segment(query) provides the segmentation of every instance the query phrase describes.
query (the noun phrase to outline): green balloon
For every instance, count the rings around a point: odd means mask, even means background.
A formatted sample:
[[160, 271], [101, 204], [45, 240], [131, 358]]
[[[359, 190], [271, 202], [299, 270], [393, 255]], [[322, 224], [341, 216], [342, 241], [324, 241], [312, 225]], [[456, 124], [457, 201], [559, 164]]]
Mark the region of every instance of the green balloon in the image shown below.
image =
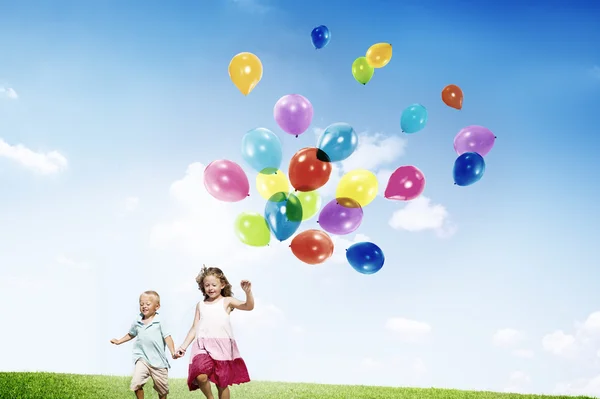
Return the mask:
[[302, 221], [307, 220], [311, 218], [317, 214], [321, 207], [321, 198], [318, 191], [312, 191], [308, 192], [299, 192], [295, 194], [299, 200], [301, 204], [303, 213], [302, 214]]
[[257, 213], [243, 212], [236, 218], [234, 227], [238, 239], [243, 243], [250, 246], [261, 247], [268, 245], [271, 237], [270, 231], [267, 222], [263, 216]]
[[365, 85], [370, 81], [374, 74], [374, 68], [368, 63], [367, 58], [363, 56], [364, 57], [359, 57], [353, 62], [352, 67], [352, 74], [356, 81], [364, 85]]

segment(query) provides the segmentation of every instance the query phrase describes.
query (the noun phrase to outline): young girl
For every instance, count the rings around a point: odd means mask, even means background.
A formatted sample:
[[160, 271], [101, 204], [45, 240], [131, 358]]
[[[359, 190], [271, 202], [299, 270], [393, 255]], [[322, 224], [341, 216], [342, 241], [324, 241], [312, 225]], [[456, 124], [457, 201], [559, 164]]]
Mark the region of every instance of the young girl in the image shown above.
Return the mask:
[[174, 356], [176, 358], [184, 356], [187, 347], [193, 342], [190, 359], [187, 383], [190, 391], [200, 389], [207, 399], [214, 399], [212, 394], [210, 384], [211, 380], [217, 387], [219, 399], [230, 399], [229, 385], [245, 383], [251, 381], [244, 361], [241, 357], [233, 334], [229, 314], [235, 309], [250, 311], [254, 308], [254, 300], [251, 290], [251, 283], [245, 279], [241, 283], [241, 287], [247, 295], [245, 303], [232, 296], [232, 287], [219, 267], [203, 267], [196, 280], [205, 299], [197, 304], [193, 323], [185, 340]]

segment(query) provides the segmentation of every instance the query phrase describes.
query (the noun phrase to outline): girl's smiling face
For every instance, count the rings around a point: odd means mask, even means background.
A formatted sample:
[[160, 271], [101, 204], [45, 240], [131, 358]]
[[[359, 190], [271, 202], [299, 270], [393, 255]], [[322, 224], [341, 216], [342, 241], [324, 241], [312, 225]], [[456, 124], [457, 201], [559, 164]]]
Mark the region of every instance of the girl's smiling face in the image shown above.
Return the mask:
[[209, 299], [213, 300], [217, 298], [221, 295], [221, 292], [224, 287], [221, 280], [212, 275], [208, 275], [203, 280], [203, 285], [204, 291], [209, 298]]

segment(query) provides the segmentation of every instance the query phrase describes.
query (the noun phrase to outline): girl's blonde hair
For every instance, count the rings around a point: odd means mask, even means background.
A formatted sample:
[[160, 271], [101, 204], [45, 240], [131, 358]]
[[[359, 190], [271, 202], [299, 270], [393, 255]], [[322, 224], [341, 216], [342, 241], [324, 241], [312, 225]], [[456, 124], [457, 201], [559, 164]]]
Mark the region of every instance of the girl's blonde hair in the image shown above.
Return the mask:
[[219, 280], [223, 286], [220, 294], [224, 297], [233, 297], [232, 286], [229, 282], [221, 269], [217, 267], [208, 267], [204, 264], [202, 268], [196, 279], [196, 281], [204, 297], [204, 300], [208, 299], [208, 296], [205, 291], [204, 284], [204, 279], [209, 276], [213, 276]]

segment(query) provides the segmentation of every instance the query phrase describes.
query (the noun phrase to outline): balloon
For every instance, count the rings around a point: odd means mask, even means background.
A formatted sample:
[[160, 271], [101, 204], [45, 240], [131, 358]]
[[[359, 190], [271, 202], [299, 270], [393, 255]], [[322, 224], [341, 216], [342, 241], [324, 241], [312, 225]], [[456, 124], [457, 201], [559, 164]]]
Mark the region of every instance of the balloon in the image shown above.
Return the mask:
[[270, 233], [268, 224], [264, 217], [257, 213], [243, 212], [236, 218], [234, 226], [237, 237], [243, 243], [250, 246], [260, 247], [268, 245], [270, 241]]
[[330, 31], [327, 26], [323, 25], [314, 28], [311, 33], [311, 40], [313, 45], [316, 49], [320, 49], [325, 47], [329, 43], [331, 36]]
[[461, 129], [454, 139], [454, 148], [458, 155], [468, 152], [475, 152], [482, 156], [486, 156], [490, 152], [494, 145], [496, 137], [490, 130], [482, 126], [473, 125]]
[[300, 200], [293, 194], [289, 194], [282, 192], [274, 194], [266, 203], [264, 214], [271, 231], [276, 238], [280, 241], [284, 241], [293, 235], [299, 227], [301, 223], [303, 210]]
[[322, 201], [321, 197], [317, 191], [302, 192], [300, 191], [294, 194], [299, 199], [302, 206], [302, 221], [307, 220], [315, 216], [321, 207], [321, 203]]
[[259, 58], [254, 54], [247, 52], [243, 52], [236, 55], [231, 59], [228, 70], [230, 78], [234, 84], [243, 95], [248, 95], [256, 86], [261, 80], [263, 73], [263, 67]]
[[467, 152], [462, 154], [456, 159], [453, 170], [453, 176], [455, 184], [461, 186], [468, 186], [475, 183], [481, 179], [485, 171], [485, 163], [484, 159], [480, 154], [473, 152]]
[[339, 235], [345, 235], [354, 232], [361, 224], [363, 216], [363, 211], [359, 203], [349, 198], [337, 198], [330, 201], [320, 212], [318, 223], [322, 229], [329, 233]]
[[383, 252], [376, 244], [369, 242], [361, 242], [351, 245], [346, 251], [346, 257], [350, 265], [357, 271], [362, 274], [373, 274], [379, 271], [382, 267], [385, 261], [385, 258]]
[[272, 168], [266, 168], [256, 175], [256, 187], [261, 197], [268, 200], [275, 194], [281, 192], [290, 192], [290, 187], [286, 174], [279, 170]]
[[443, 89], [441, 94], [443, 102], [448, 106], [459, 110], [462, 109], [463, 97], [463, 93], [461, 89], [456, 85], [450, 84], [452, 85], [448, 85]]
[[371, 171], [358, 169], [357, 170], [353, 170], [343, 175], [338, 184], [336, 191], [336, 198], [348, 198], [354, 200], [362, 207], [366, 206], [376, 197], [378, 190], [378, 182], [376, 177]]
[[325, 185], [328, 181], [331, 175], [332, 167], [328, 157], [324, 152], [316, 148], [308, 147], [300, 150], [291, 158], [288, 170], [289, 177], [291, 185], [298, 191], [306, 192], [313, 191]]
[[366, 59], [370, 65], [374, 68], [381, 68], [387, 65], [390, 61], [392, 57], [392, 45], [388, 43], [378, 43], [373, 45], [367, 50], [366, 55]]
[[210, 163], [206, 168], [204, 172], [204, 184], [206, 189], [210, 195], [219, 200], [226, 202], [238, 202], [249, 196], [249, 181], [243, 169], [235, 162], [227, 160], [217, 160]]
[[313, 107], [309, 100], [303, 96], [298, 94], [290, 94], [282, 97], [278, 100], [274, 107], [274, 116], [275, 120], [282, 130], [289, 134], [298, 136], [307, 130], [312, 121], [313, 115]]
[[420, 104], [413, 104], [403, 110], [401, 117], [401, 128], [404, 133], [415, 133], [423, 129], [427, 123], [428, 115], [426, 108]]
[[290, 246], [293, 253], [299, 260], [305, 263], [313, 265], [322, 263], [333, 255], [334, 245], [328, 234], [320, 230], [310, 229], [302, 232], [295, 236], [291, 242]]
[[420, 196], [424, 190], [425, 186], [425, 178], [422, 172], [414, 166], [401, 166], [393, 172], [388, 181], [384, 196], [388, 199], [395, 200], [401, 200], [408, 201], [416, 198]]
[[368, 64], [366, 57], [359, 57], [355, 59], [352, 65], [352, 74], [356, 81], [364, 85], [366, 85], [370, 81], [374, 74], [374, 70], [372, 66]]
[[352, 126], [346, 123], [334, 123], [326, 128], [319, 138], [317, 147], [327, 154], [331, 162], [338, 162], [347, 159], [356, 149], [358, 145], [358, 136]]
[[282, 145], [277, 135], [265, 128], [256, 128], [249, 131], [243, 136], [242, 143], [242, 155], [245, 161], [254, 169], [259, 172], [267, 168], [277, 169], [281, 166], [282, 158]]

